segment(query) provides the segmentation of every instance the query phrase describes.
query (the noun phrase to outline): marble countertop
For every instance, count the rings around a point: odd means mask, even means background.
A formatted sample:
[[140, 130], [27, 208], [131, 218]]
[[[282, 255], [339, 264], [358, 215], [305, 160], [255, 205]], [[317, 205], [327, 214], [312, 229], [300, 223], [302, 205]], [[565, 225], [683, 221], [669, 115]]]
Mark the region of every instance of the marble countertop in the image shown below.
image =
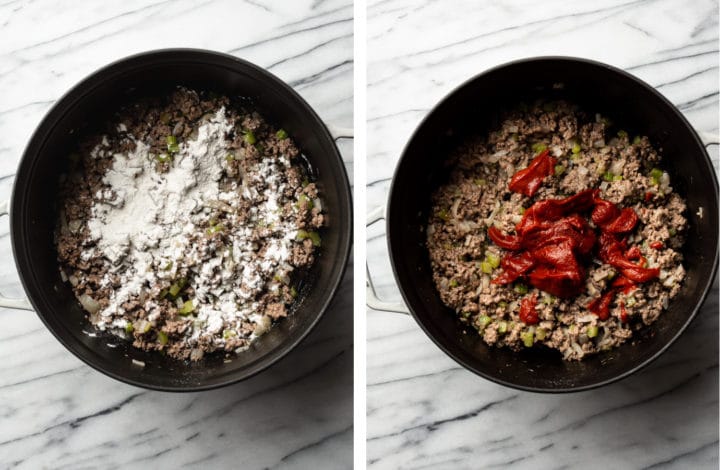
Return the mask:
[[[198, 468], [352, 468], [353, 420], [353, 323], [352, 268], [350, 264], [340, 291], [324, 319], [300, 347], [271, 369], [247, 381], [215, 391], [186, 394], [150, 392], [114, 381], [84, 365], [56, 341], [33, 312], [0, 310], [0, 468]], [[137, 52], [166, 47], [196, 47], [228, 52], [263, 66], [292, 85], [328, 124], [352, 126], [353, 98], [353, 8], [351, 0], [301, 1], [259, 1], [129, 0], [121, 2], [43, 2], [28, 0], [5, 0], [0, 7], [0, 201], [10, 196], [14, 172], [26, 142], [46, 111], [70, 87], [96, 69], [109, 62]], [[11, 256], [7, 217], [0, 219], [0, 292], [11, 297], [23, 294]], [[340, 140], [340, 146], [352, 178], [352, 141]]]
[[[559, 396], [525, 393], [499, 386], [467, 372], [437, 348], [410, 317], [368, 310], [367, 381], [367, 460], [370, 469], [439, 468], [443, 469], [512, 468], [549, 469], [579, 468], [714, 469], [718, 467], [718, 290], [716, 285], [693, 325], [663, 357], [633, 377], [599, 390]], [[385, 203], [396, 160], [414, 128], [436, 102], [466, 79], [494, 65], [522, 57], [545, 55], [570, 55], [596, 59], [625, 69], [655, 86], [682, 110], [697, 130], [718, 133], [718, 3], [713, 0], [688, 2], [679, 0], [634, 1], [628, 0], [597, 0], [589, 3], [549, 0], [541, 3], [519, 0], [504, 1], [414, 2], [407, 0], [370, 0], [368, 8], [368, 102], [367, 211]], [[389, 265], [382, 222], [368, 229], [368, 263], [380, 295], [387, 300], [400, 300]], [[718, 146], [709, 147], [717, 169]]]

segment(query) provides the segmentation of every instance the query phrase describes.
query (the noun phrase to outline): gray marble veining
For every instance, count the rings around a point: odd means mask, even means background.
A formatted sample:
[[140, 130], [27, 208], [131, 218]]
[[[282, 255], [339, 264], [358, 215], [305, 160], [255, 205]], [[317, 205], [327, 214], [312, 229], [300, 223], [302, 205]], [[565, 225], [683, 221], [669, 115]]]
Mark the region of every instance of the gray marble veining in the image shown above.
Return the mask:
[[[53, 338], [33, 312], [1, 310], [0, 347], [0, 468], [351, 468], [353, 431], [352, 268], [350, 264], [341, 289], [323, 321], [295, 352], [267, 371], [243, 383], [215, 391], [179, 395], [146, 391], [119, 383], [85, 366]], [[352, 2], [344, 0], [285, 2], [281, 1], [255, 1], [129, 0], [121, 2], [8, 0], [0, 3], [0, 201], [9, 197], [18, 160], [35, 126], [62, 93], [91, 72], [109, 62], [137, 52], [166, 47], [196, 47], [228, 52], [263, 66], [292, 85], [329, 124], [351, 127], [353, 107]], [[0, 292], [16, 297], [22, 294], [11, 255], [7, 218], [0, 219]], [[338, 142], [352, 178], [352, 140]]]
[[[718, 467], [718, 283], [690, 329], [660, 360], [630, 378], [600, 390], [560, 396], [540, 395], [510, 390], [472, 375], [441, 352], [410, 317], [368, 310], [367, 409], [367, 460], [370, 469], [440, 468], [445, 469], [510, 468], [549, 469], [580, 468], [713, 469]], [[454, 2], [397, 0], [370, 0], [368, 7], [368, 111], [367, 210], [385, 203], [394, 165], [413, 129], [436, 102], [465, 80], [489, 67], [522, 57], [545, 55], [581, 56], [606, 62], [628, 70], [654, 86], [680, 108], [697, 130], [718, 134], [718, 4], [715, 0], [688, 2], [677, 0], [598, 0], [593, 2], [469, 1]], [[399, 300], [387, 257], [383, 225], [378, 223], [368, 229], [368, 263], [380, 295], [389, 300]], [[718, 146], [708, 148], [718, 168]]]

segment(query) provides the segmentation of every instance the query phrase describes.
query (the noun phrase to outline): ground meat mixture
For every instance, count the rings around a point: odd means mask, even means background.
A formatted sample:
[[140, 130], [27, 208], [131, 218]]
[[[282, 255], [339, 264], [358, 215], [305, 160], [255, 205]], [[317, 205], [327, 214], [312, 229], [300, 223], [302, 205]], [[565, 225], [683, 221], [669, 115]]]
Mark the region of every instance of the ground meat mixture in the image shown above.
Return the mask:
[[[668, 173], [660, 169], [660, 156], [646, 137], [628, 135], [600, 115], [590, 116], [565, 101], [528, 105], [507, 114], [501, 125], [487, 136], [469, 139], [448, 158], [449, 180], [433, 194], [433, 205], [427, 228], [427, 242], [435, 283], [444, 303], [456, 311], [461, 321], [473, 326], [488, 344], [519, 349], [540, 345], [559, 350], [567, 361], [616, 347], [631, 338], [634, 331], [653, 323], [680, 289], [685, 274], [681, 250], [687, 230], [686, 205], [682, 197], [672, 190]], [[578, 269], [583, 275], [578, 293], [570, 297], [551, 294], [534, 286], [528, 274], [507, 277], [513, 261], [537, 258], [500, 247], [487, 232], [496, 233], [494, 240], [518, 240], [526, 221], [525, 213], [542, 201], [585, 196], [633, 219], [632, 229], [624, 233], [614, 247], [628, 254], [629, 269], [651, 274], [636, 284], [624, 278], [626, 271], [604, 260], [600, 246], [603, 236], [593, 209], [585, 208], [583, 214], [573, 214], [594, 244]], [[526, 168], [542, 172], [541, 164], [548, 170], [531, 196], [509, 188], [513, 179], [518, 185]], [[502, 284], [502, 279], [514, 278], [512, 282]]]
[[297, 291], [298, 273], [313, 263], [321, 244], [322, 206], [318, 191], [297, 147], [284, 130], [275, 128], [244, 103], [209, 93], [179, 88], [163, 97], [139, 100], [119, 110], [102, 130], [81, 139], [71, 159], [71, 170], [61, 177], [61, 194], [56, 240], [61, 276], [69, 282], [94, 327], [131, 340], [136, 348], [161, 351], [174, 358], [198, 360], [211, 351], [241, 352], [279, 320], [290, 314]]

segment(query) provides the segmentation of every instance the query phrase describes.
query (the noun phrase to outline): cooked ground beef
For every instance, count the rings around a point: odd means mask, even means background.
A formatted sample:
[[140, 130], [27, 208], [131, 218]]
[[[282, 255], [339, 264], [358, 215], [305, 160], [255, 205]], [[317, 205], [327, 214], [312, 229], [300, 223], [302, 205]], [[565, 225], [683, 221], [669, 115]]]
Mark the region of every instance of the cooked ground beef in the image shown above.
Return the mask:
[[[200, 359], [204, 353], [216, 351], [240, 352], [269, 328], [272, 322], [288, 316], [297, 293], [294, 283], [296, 268], [308, 268], [314, 261], [324, 220], [318, 191], [292, 139], [243, 104], [215, 94], [179, 88], [165, 96], [139, 100], [120, 109], [102, 130], [82, 138], [71, 158], [71, 171], [61, 177], [61, 194], [56, 239], [61, 275], [68, 280], [93, 325], [128, 339], [138, 348], [162, 351], [177, 359]], [[158, 183], [150, 191], [184, 182], [176, 178], [181, 170], [198, 177], [191, 186], [165, 190], [172, 197], [153, 221], [165, 236], [178, 242], [159, 256], [163, 236], [142, 238], [150, 255], [141, 266], [127, 253], [134, 249], [143, 254], [132, 237], [115, 245], [103, 243], [102, 229], [108, 214], [128, 208], [136, 194], [134, 186], [117, 188], [117, 172], [139, 169], [134, 181], [142, 177]], [[196, 175], [198, 170], [209, 166], [191, 153], [197, 148], [217, 159], [211, 168], [218, 171], [215, 180]], [[194, 189], [199, 196], [190, 205], [173, 213], [171, 206]], [[212, 126], [223, 130], [215, 140], [205, 135]], [[214, 186], [217, 199], [207, 200], [203, 191]], [[213, 144], [223, 152], [211, 152]], [[133, 285], [141, 275], [142, 285]]]
[[[687, 228], [684, 199], [670, 187], [669, 175], [659, 169], [660, 156], [646, 137], [632, 137], [621, 131], [611, 136], [608, 121], [598, 115], [591, 117], [567, 102], [551, 102], [516, 110], [508, 114], [498, 129], [467, 141], [448, 157], [449, 180], [435, 192], [427, 229], [427, 242], [435, 283], [444, 303], [456, 311], [462, 321], [474, 326], [488, 344], [518, 349], [538, 344], [559, 350], [565, 359], [573, 360], [618, 346], [632, 337], [632, 332], [653, 323], [680, 289], [685, 274], [681, 250]], [[502, 270], [496, 262], [507, 253], [488, 238], [487, 229], [493, 225], [506, 234], [513, 234], [525, 211], [536, 201], [564, 198], [597, 187], [600, 197], [622, 208], [633, 208], [639, 219], [638, 226], [627, 236], [628, 248], [638, 247], [649, 268], [659, 268], [659, 278], [640, 284], [632, 292], [618, 293], [611, 305], [609, 319], [602, 320], [588, 310], [588, 304], [605, 292], [618, 272], [615, 268], [594, 258], [588, 262], [585, 291], [574, 298], [561, 299], [540, 291], [522, 280], [508, 285], [498, 285], [491, 282]], [[543, 147], [559, 161], [554, 174], [546, 177], [537, 193], [530, 197], [509, 190], [508, 185], [513, 175], [527, 166]], [[539, 322], [531, 327], [520, 320], [519, 310], [523, 299], [534, 295], [539, 299], [536, 308]], [[629, 321], [620, 321], [624, 309]]]

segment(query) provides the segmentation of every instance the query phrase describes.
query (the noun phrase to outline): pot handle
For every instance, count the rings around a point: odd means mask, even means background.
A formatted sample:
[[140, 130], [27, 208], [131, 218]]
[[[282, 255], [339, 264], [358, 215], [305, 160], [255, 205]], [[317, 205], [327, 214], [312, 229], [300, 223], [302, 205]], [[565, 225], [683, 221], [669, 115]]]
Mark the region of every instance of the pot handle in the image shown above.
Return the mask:
[[[19, 299], [7, 298], [0, 293], [0, 307], [15, 309], [26, 310], [33, 310], [33, 309], [28, 300], [24, 298]], [[9, 214], [9, 201], [0, 201], [0, 216]]]
[[720, 145], [720, 134], [712, 132], [700, 131], [698, 133], [705, 147], [708, 147], [712, 145]]
[[330, 124], [326, 124], [327, 128], [334, 140], [337, 140], [345, 138], [354, 138], [354, 128], [347, 128]]
[[[368, 265], [366, 261], [366, 303], [368, 307], [374, 310], [381, 311], [409, 314], [409, 310], [405, 304], [401, 302], [386, 302], [378, 298], [370, 273]], [[381, 220], [385, 219], [385, 206], [380, 206], [367, 215], [366, 227], [371, 225]]]

